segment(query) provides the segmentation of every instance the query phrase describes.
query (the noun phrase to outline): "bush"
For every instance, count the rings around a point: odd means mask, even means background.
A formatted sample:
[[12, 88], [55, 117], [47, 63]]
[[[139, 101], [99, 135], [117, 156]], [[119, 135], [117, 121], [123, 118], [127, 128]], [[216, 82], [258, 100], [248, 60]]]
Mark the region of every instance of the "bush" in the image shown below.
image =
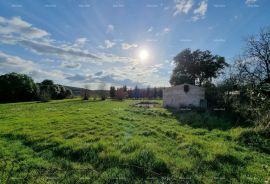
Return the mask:
[[0, 102], [13, 102], [26, 101], [30, 101], [36, 99], [38, 90], [37, 86], [34, 82], [32, 78], [26, 75], [22, 74], [12, 73], [11, 73], [0, 76]]

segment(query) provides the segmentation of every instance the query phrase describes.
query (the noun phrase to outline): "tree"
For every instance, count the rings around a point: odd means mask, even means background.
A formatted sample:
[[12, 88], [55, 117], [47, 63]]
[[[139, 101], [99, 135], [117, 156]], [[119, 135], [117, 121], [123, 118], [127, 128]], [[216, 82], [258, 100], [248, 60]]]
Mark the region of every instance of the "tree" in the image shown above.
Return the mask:
[[0, 78], [0, 102], [11, 102], [28, 101], [36, 99], [38, 90], [37, 86], [34, 82], [32, 78], [24, 74], [12, 73], [8, 73], [10, 74], [1, 75]]
[[49, 101], [51, 99], [63, 99], [69, 96], [70, 95], [72, 95], [72, 93], [70, 90], [67, 94], [67, 90], [64, 86], [57, 84], [53, 84], [55, 83], [51, 80], [45, 79], [39, 84], [40, 92], [40, 96], [42, 101]]
[[89, 85], [85, 85], [84, 89], [81, 91], [81, 95], [83, 100], [88, 100], [90, 96], [90, 86]]
[[158, 91], [158, 96], [159, 98], [163, 98], [163, 89], [165, 88], [160, 88]]
[[258, 34], [247, 37], [245, 44], [245, 48], [242, 54], [235, 58], [234, 69], [235, 67], [235, 74], [237, 81], [240, 93], [240, 105], [234, 107], [234, 111], [241, 112], [239, 113], [242, 117], [249, 118], [248, 122], [252, 122], [258, 126], [261, 126], [265, 128], [270, 127], [270, 118], [269, 114], [270, 94], [270, 28], [262, 28]]
[[247, 82], [257, 84], [262, 82], [268, 79], [270, 79], [270, 28], [265, 28], [260, 30], [259, 34], [254, 36], [254, 35], [249, 37], [246, 41], [246, 45], [244, 53], [240, 56], [235, 59], [235, 61], [237, 68], [239, 72], [239, 77], [243, 80]]
[[140, 93], [139, 95], [140, 90], [137, 85], [136, 85], [134, 89], [134, 98], [137, 99], [140, 97]]
[[151, 90], [150, 86], [147, 86], [146, 92], [146, 96], [149, 100], [152, 96], [151, 94]]
[[127, 86], [125, 84], [123, 87], [124, 92], [127, 92]]
[[107, 97], [105, 89], [106, 91], [106, 84], [102, 82], [102, 84], [101, 82], [99, 86], [99, 90], [98, 94], [101, 100], [105, 100]]
[[61, 89], [59, 85], [58, 85], [52, 84], [54, 85], [47, 85], [49, 88], [52, 100], [53, 99], [62, 99], [60, 97]]
[[112, 86], [110, 88], [110, 96], [112, 99], [115, 98], [116, 92], [115, 88], [116, 87]]
[[156, 99], [158, 95], [158, 92], [156, 87], [154, 87], [153, 92], [153, 98]]
[[216, 55], [212, 55], [211, 51], [205, 50], [207, 51], [196, 50], [192, 52], [190, 49], [185, 49], [176, 56], [174, 58], [175, 67], [172, 74], [170, 81], [171, 85], [176, 85], [186, 83], [193, 84], [197, 84], [198, 86], [202, 86], [202, 84], [208, 81], [212, 81], [212, 78], [216, 78], [227, 65], [228, 67], [228, 65], [225, 61], [224, 57], [223, 57]]
[[52, 80], [46, 79], [42, 81], [41, 84], [44, 85], [49, 85], [47, 86], [51, 85], [54, 85], [54, 82]]
[[126, 94], [126, 93], [123, 88], [118, 88], [116, 91], [116, 99], [119, 100], [123, 100], [125, 98]]
[[72, 98], [73, 97], [73, 93], [71, 89], [67, 88], [65, 94], [66, 97]]
[[38, 97], [39, 95], [39, 100], [43, 102], [49, 102], [47, 101], [51, 100], [52, 96], [52, 90], [50, 85], [44, 85], [41, 83], [37, 84], [39, 85], [39, 93]]

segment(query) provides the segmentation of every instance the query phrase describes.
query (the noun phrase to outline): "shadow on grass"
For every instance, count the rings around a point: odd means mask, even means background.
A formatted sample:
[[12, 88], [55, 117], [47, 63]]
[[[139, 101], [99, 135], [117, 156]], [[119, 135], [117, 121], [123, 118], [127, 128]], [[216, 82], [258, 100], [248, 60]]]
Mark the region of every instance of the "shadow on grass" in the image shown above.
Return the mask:
[[77, 99], [73, 99], [67, 100], [68, 99], [57, 100], [53, 100], [46, 102], [38, 101], [34, 103], [52, 104], [70, 104], [68, 103], [77, 104], [89, 103], [96, 102], [102, 102], [106, 100], [96, 99], [98, 100], [91, 99], [87, 100], [83, 100], [79, 98], [75, 98]]
[[236, 178], [237, 182], [240, 182], [241, 180], [241, 171], [246, 167], [247, 163], [247, 162], [235, 156], [228, 154], [223, 155], [219, 154], [217, 155], [216, 155], [214, 159], [209, 161], [202, 161], [199, 166], [198, 172], [201, 173], [203, 173], [207, 171], [213, 171], [217, 172], [218, 170], [218, 174], [216, 177], [220, 179], [220, 183], [222, 181], [225, 183], [232, 183]]
[[[49, 141], [45, 139], [32, 139], [29, 135], [23, 134], [16, 134], [8, 133], [0, 135], [1, 138], [4, 138], [10, 141], [19, 141], [25, 146], [29, 147], [38, 154], [42, 153], [46, 150], [51, 152], [54, 158], [56, 158], [68, 161], [76, 162], [81, 164], [86, 163], [90, 163], [93, 167], [94, 170], [100, 173], [107, 171], [111, 169], [117, 169], [121, 171], [128, 171], [131, 177], [138, 180], [144, 180], [150, 177], [155, 177], [158, 179], [165, 177], [170, 176], [171, 173], [167, 164], [162, 160], [157, 157], [154, 152], [141, 147], [140, 145], [136, 145], [134, 148], [130, 147], [125, 151], [131, 152], [128, 157], [122, 157], [115, 153], [111, 152], [107, 150], [107, 146], [99, 142], [85, 145], [64, 145], [57, 142]], [[106, 174], [112, 174], [110, 170], [110, 172]]]
[[176, 118], [181, 124], [185, 124], [190, 126], [194, 128], [201, 128], [209, 130], [217, 129], [222, 130], [228, 130], [235, 127], [248, 127], [252, 125], [250, 125], [242, 123], [240, 123], [245, 121], [234, 115], [233, 115], [226, 111], [209, 111], [189, 110], [185, 110], [167, 109], [171, 112], [172, 116]]
[[252, 130], [245, 131], [241, 133], [238, 139], [239, 142], [244, 146], [259, 152], [263, 152], [269, 154], [270, 154], [270, 130], [258, 130], [250, 129]]

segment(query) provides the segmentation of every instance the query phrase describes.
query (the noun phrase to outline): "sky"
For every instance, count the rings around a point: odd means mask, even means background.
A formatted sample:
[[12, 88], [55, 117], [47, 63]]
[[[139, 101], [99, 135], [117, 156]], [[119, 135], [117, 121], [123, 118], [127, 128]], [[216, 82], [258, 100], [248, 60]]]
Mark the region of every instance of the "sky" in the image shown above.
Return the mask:
[[0, 0], [0, 74], [15, 72], [26, 74], [32, 77], [37, 83], [49, 78], [57, 83], [70, 86], [83, 87], [87, 86], [93, 89], [97, 89], [105, 84], [108, 89], [111, 85], [118, 86], [126, 85], [131, 88], [137, 85], [141, 87], [151, 86], [162, 87], [169, 86], [169, 79], [174, 67], [173, 57], [186, 48], [208, 50], [215, 54], [225, 57], [228, 63], [232, 63], [233, 58], [241, 53], [245, 45], [245, 40], [248, 36], [257, 34], [261, 28], [270, 26], [270, 0], [86, 0]]

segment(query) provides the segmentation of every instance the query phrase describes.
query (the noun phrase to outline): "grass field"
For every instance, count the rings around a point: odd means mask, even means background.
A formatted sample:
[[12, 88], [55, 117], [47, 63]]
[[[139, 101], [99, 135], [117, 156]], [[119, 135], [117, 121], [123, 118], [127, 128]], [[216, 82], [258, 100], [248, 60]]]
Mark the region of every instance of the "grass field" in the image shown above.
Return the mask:
[[[39, 103], [35, 102], [27, 103], [0, 104], [0, 173], [1, 183], [144, 183], [264, 183], [270, 180], [270, 168], [269, 139], [264, 139], [260, 136], [249, 134], [250, 128], [233, 127], [233, 123], [210, 115], [206, 116], [193, 112], [175, 114], [162, 108], [150, 108], [146, 109], [133, 106], [139, 101], [129, 100], [121, 102], [108, 100], [104, 101], [83, 101], [79, 99], [55, 101], [47, 103]], [[247, 144], [255, 140], [256, 144], [252, 145]], [[249, 135], [254, 138], [249, 140]]]

